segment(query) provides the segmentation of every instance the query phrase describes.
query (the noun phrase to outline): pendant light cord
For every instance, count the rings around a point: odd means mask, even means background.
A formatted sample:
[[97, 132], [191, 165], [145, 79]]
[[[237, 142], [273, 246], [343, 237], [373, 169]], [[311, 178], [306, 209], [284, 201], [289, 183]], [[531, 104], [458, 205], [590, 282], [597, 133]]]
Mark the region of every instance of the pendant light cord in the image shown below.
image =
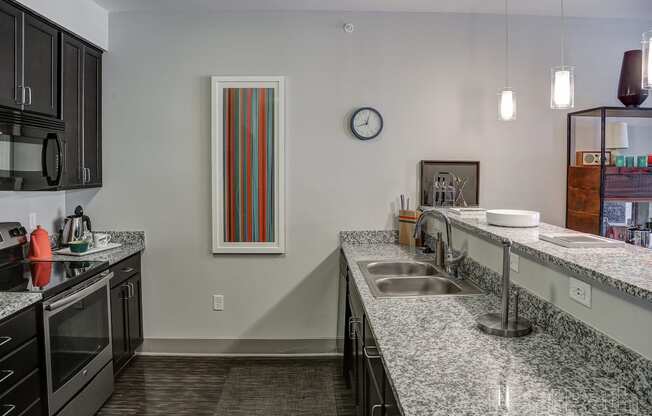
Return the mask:
[[565, 15], [564, 0], [560, 0], [561, 6], [561, 66], [564, 67], [565, 49], [565, 41], [566, 33], [565, 35], [566, 28]]
[[509, 30], [508, 7], [508, 0], [505, 0], [505, 9], [504, 13], [505, 21], [505, 87], [508, 88], [509, 86]]

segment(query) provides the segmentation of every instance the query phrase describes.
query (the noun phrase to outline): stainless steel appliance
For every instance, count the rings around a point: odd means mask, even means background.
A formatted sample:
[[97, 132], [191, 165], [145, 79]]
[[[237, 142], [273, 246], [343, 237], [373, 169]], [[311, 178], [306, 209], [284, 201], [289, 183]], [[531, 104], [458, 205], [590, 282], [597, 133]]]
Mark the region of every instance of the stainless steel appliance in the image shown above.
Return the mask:
[[[43, 312], [48, 402], [49, 415], [93, 415], [110, 396], [113, 390], [113, 374], [110, 320], [110, 290], [109, 281], [113, 274], [107, 271], [43, 303]], [[84, 389], [91, 389], [94, 394], [84, 394]]]
[[81, 206], [77, 206], [75, 209], [74, 214], [65, 218], [61, 236], [61, 245], [67, 245], [70, 243], [81, 239], [86, 231], [91, 231], [91, 222], [89, 217], [85, 215]]
[[26, 243], [26, 230], [18, 223], [0, 223], [0, 291], [25, 292], [37, 292], [43, 294], [42, 313], [48, 407], [48, 416], [89, 416], [95, 414], [113, 392], [113, 382], [112, 345], [110, 319], [110, 280], [113, 274], [108, 270], [108, 263], [95, 261], [29, 261], [25, 259]]
[[50, 190], [57, 189], [61, 182], [64, 164], [64, 124], [61, 120], [4, 109], [0, 109], [0, 190]]

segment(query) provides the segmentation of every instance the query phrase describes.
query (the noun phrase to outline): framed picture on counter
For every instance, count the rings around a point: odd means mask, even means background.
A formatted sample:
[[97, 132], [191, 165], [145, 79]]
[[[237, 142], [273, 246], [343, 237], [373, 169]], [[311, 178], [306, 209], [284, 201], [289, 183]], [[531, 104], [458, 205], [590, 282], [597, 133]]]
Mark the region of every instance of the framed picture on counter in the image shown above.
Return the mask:
[[280, 254], [285, 253], [285, 158], [285, 78], [276, 76], [230, 77], [212, 76], [211, 80], [212, 98], [212, 205], [213, 253], [263, 253]]
[[419, 197], [420, 206], [478, 206], [479, 202], [480, 172], [480, 161], [443, 161], [421, 160], [419, 170], [419, 184], [420, 188]]

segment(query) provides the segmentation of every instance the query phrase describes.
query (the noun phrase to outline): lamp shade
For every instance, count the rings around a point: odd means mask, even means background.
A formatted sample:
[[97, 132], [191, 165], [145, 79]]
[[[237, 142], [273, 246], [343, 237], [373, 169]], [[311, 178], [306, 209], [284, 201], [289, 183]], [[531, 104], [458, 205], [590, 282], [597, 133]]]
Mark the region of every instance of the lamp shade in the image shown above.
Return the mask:
[[629, 147], [628, 136], [628, 128], [627, 123], [623, 122], [613, 122], [607, 124], [606, 129], [605, 147], [608, 149], [626, 149]]

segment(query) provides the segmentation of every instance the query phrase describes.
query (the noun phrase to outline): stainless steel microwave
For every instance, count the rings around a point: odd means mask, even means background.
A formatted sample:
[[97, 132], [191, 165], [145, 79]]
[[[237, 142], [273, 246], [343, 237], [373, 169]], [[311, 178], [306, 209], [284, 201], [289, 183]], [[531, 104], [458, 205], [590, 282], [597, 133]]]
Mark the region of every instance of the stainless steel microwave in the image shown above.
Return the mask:
[[28, 114], [14, 110], [0, 109], [0, 190], [26, 191], [55, 190], [59, 188], [63, 176], [64, 162], [64, 122], [58, 119]]

